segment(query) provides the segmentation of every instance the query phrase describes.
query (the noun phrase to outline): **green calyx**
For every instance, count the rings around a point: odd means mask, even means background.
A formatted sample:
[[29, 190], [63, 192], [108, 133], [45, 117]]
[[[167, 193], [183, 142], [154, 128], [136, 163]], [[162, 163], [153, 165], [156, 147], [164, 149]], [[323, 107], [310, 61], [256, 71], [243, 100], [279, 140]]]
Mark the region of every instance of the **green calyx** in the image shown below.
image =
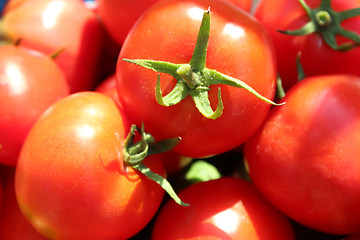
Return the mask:
[[[328, 46], [335, 50], [342, 51], [347, 51], [352, 49], [360, 45], [360, 35], [352, 31], [342, 28], [341, 23], [345, 20], [360, 15], [360, 8], [356, 8], [340, 12], [334, 11], [331, 6], [331, 0], [322, 0], [320, 6], [317, 8], [312, 9], [306, 4], [304, 0], [299, 0], [299, 2], [305, 10], [310, 19], [310, 21], [301, 28], [296, 30], [280, 31], [279, 32], [291, 35], [302, 36], [310, 34], [315, 32], [321, 35], [324, 40]], [[350, 40], [351, 41], [338, 45], [336, 39], [336, 35], [340, 35]]]
[[[127, 166], [137, 170], [153, 181], [160, 185], [170, 196], [175, 202], [182, 206], [189, 206], [189, 204], [183, 202], [177, 195], [169, 182], [163, 177], [151, 171], [152, 170], [143, 164], [143, 160], [148, 156], [165, 152], [170, 150], [178, 144], [182, 140], [179, 138], [172, 138], [157, 142], [155, 140], [152, 136], [144, 131], [144, 125], [140, 128], [132, 124], [130, 132], [124, 142], [124, 164]], [[134, 140], [137, 131], [140, 135], [141, 139], [135, 143]]]
[[208, 94], [211, 85], [218, 84], [224, 84], [245, 89], [260, 99], [270, 104], [280, 105], [264, 97], [258, 93], [252, 88], [244, 82], [211, 69], [206, 68], [206, 58], [210, 28], [210, 11], [208, 10], [204, 12], [204, 13], [193, 55], [189, 63], [182, 64], [178, 64], [162, 61], [135, 59], [123, 59], [124, 61], [138, 65], [156, 72], [169, 74], [177, 80], [175, 87], [165, 96], [162, 95], [160, 84], [160, 75], [158, 74], [156, 89], [156, 99], [159, 104], [168, 107], [178, 103], [188, 96], [192, 98], [197, 108], [204, 117], [211, 119], [215, 119], [221, 116], [224, 108], [221, 96], [221, 89], [218, 87], [218, 102], [215, 111], [211, 107]]

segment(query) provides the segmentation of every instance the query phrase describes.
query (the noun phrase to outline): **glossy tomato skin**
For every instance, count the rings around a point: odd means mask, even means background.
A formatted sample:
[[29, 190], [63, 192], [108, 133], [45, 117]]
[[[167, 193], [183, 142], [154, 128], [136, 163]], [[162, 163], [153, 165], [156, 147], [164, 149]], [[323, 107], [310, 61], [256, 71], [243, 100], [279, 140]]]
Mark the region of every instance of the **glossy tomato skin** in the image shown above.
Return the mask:
[[[92, 92], [83, 92], [75, 94], [63, 99], [50, 107], [34, 126], [24, 144], [16, 171], [15, 186], [17, 199], [21, 210], [37, 230], [50, 239], [68, 240], [77, 239], [128, 239], [142, 229], [150, 220], [157, 210], [162, 200], [164, 192], [158, 185], [131, 168], [124, 168], [122, 148], [125, 134], [128, 130], [124, 129], [123, 119], [115, 103], [108, 97], [100, 93]], [[144, 164], [151, 168], [155, 173], [164, 174], [162, 160], [154, 156], [145, 160]]]
[[[125, 39], [133, 26], [141, 15], [146, 11], [153, 5], [164, 0], [134, 0], [130, 1], [116, 0], [109, 1], [105, 0], [97, 0], [97, 11], [106, 29], [116, 42], [120, 45], [124, 44]], [[251, 8], [252, 0], [224, 0], [234, 4], [238, 7], [246, 11], [250, 12]]]
[[359, 139], [360, 131], [360, 79], [352, 75], [323, 75], [305, 79], [293, 87], [284, 98], [285, 105], [274, 108], [270, 113], [261, 128], [245, 143], [244, 152], [248, 164], [250, 177], [258, 188], [269, 201], [287, 215], [299, 223], [322, 232], [333, 234], [348, 234], [360, 231], [360, 210], [358, 206], [360, 199], [360, 174], [360, 143]]
[[238, 7], [248, 12], [250, 12], [252, 8], [253, 1], [251, 0], [225, 0], [234, 4]]
[[103, 34], [101, 26], [95, 13], [85, 7], [83, 3], [78, 0], [59, 0], [55, 1], [49, 0], [31, 0], [23, 3], [19, 6], [6, 13], [3, 17], [2, 26], [5, 33], [15, 39], [21, 38], [21, 45], [28, 48], [37, 50], [49, 55], [62, 50], [55, 60], [64, 72], [69, 82], [71, 93], [80, 91], [91, 90], [94, 86], [97, 73], [97, 66], [100, 53]]
[[121, 106], [118, 95], [116, 84], [116, 75], [114, 74], [112, 74], [104, 80], [96, 87], [95, 91], [102, 93], [108, 96], [121, 108]]
[[51, 58], [37, 52], [27, 50], [21, 47], [11, 46], [1, 46], [0, 49], [0, 113], [0, 163], [6, 165], [15, 166], [22, 145], [28, 133], [35, 122], [46, 109], [53, 103], [69, 94], [69, 87], [66, 79], [63, 73]]
[[[0, 214], [0, 239], [5, 240], [16, 240], [20, 239], [33, 240], [46, 240], [46, 238], [36, 231], [30, 223], [24, 216], [20, 210], [16, 199], [15, 192], [15, 188], [14, 179], [15, 168], [6, 169], [7, 175], [6, 179], [3, 183], [3, 196], [1, 209]], [[3, 169], [1, 173], [5, 173]]]
[[[201, 115], [190, 97], [171, 107], [165, 107], [158, 104], [155, 99], [155, 87], [158, 73], [123, 61], [122, 58], [139, 59], [149, 59], [165, 61], [176, 63], [188, 63], [192, 56], [204, 10], [208, 9], [209, 0], [183, 1], [165, 1], [157, 4], [144, 14], [132, 30], [123, 46], [119, 56], [117, 68], [119, 98], [130, 119], [137, 123], [144, 122], [148, 130], [157, 139], [162, 139], [181, 136], [182, 140], [173, 150], [182, 155], [192, 157], [202, 157], [224, 152], [240, 144], [252, 134], [262, 122], [269, 109], [270, 105], [258, 99], [244, 89], [221, 85], [222, 97], [224, 104], [224, 111], [222, 116], [215, 120], [210, 120]], [[255, 19], [245, 12], [231, 4], [224, 1], [211, 1], [211, 26], [207, 58], [207, 67], [239, 79], [247, 83], [265, 97], [272, 98], [274, 94], [274, 84], [276, 77], [276, 66], [274, 53], [271, 40], [262, 25]], [[169, 75], [160, 74], [163, 96], [172, 89], [176, 80]], [[213, 85], [209, 93], [211, 104], [214, 110], [217, 102], [218, 85]]]
[[97, 3], [98, 4], [97, 11], [106, 29], [115, 41], [120, 45], [122, 45], [127, 35], [132, 27], [140, 16], [150, 7], [161, 0], [131, 0], [133, 1], [114, 0], [110, 1], [106, 0], [98, 0]]
[[206, 239], [218, 240], [222, 239], [235, 240], [239, 239], [246, 240], [268, 240], [272, 239], [281, 240], [289, 240], [296, 239], [291, 225], [287, 218], [270, 205], [260, 194], [252, 184], [241, 179], [227, 177], [194, 184], [180, 192], [179, 196], [191, 205], [185, 208], [177, 205], [172, 202], [167, 202], [159, 212], [156, 218], [152, 234], [152, 240], [170, 240], [181, 239], [185, 240]]
[[[261, 0], [255, 12], [254, 16], [262, 22], [267, 29], [273, 40], [275, 46], [279, 70], [279, 74], [283, 83], [283, 87], [287, 90], [296, 83], [297, 79], [296, 56], [301, 51], [301, 63], [307, 76], [311, 76], [321, 74], [330, 74], [343, 73], [354, 74], [360, 76], [360, 70], [356, 64], [360, 59], [360, 48], [356, 48], [350, 51], [343, 52], [332, 50], [322, 39], [319, 34], [314, 33], [306, 36], [294, 36], [283, 34], [276, 30], [292, 30], [299, 29], [307, 23], [309, 19], [304, 9], [300, 4], [298, 0], [277, 0], [271, 1]], [[357, 0], [332, 0], [331, 3], [333, 9], [337, 11], [342, 11], [360, 7], [360, 2]], [[360, 17], [355, 17], [345, 21], [341, 25], [347, 29], [359, 33], [360, 25]], [[312, 8], [319, 6], [321, 0], [306, 0], [305, 2]], [[340, 44], [345, 41], [342, 37], [336, 37]]]

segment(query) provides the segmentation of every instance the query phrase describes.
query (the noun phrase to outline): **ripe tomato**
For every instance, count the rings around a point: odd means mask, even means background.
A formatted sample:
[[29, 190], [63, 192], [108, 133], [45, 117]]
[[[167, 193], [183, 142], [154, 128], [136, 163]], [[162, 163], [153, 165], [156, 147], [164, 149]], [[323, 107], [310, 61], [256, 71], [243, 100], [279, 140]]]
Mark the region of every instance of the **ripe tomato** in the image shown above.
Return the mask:
[[[130, 30], [136, 22], [141, 15], [153, 5], [162, 0], [131, 0], [133, 1], [114, 0], [110, 1], [106, 0], [97, 0], [97, 11], [106, 29], [109, 33], [116, 41], [118, 44], [122, 45], [124, 41]], [[252, 0], [225, 0], [231, 2], [240, 8], [245, 10], [249, 12], [251, 8]]]
[[[174, 149], [178, 154], [195, 158], [221, 153], [241, 144], [258, 128], [268, 112], [270, 105], [260, 100], [244, 89], [223, 85], [221, 87], [224, 110], [222, 116], [214, 120], [206, 118], [199, 113], [190, 97], [185, 98], [179, 103], [170, 107], [165, 107], [158, 104], [155, 97], [157, 75], [154, 71], [123, 61], [123, 58], [132, 59], [149, 59], [165, 61], [176, 63], [188, 63], [192, 57], [203, 13], [209, 6], [209, 0], [185, 1], [164, 1], [155, 5], [141, 17], [130, 33], [120, 52], [116, 73], [118, 77], [118, 90], [120, 101], [131, 120], [138, 124], [143, 121], [148, 131], [152, 133], [155, 138], [160, 140], [179, 136], [183, 139]], [[263, 96], [271, 99], [274, 94], [276, 74], [275, 58], [271, 41], [266, 31], [260, 23], [248, 14], [232, 4], [219, 0], [215, 0], [210, 2], [211, 14], [211, 25], [210, 36], [207, 51], [207, 67], [239, 79], [250, 85]], [[161, 89], [165, 96], [174, 86], [176, 82], [175, 78], [167, 74], [161, 74]], [[214, 84], [209, 93], [210, 102], [216, 105], [218, 89]]]
[[121, 106], [118, 95], [116, 85], [116, 75], [114, 74], [108, 77], [104, 80], [96, 87], [95, 91], [102, 93], [108, 96], [120, 107], [122, 107]]
[[152, 240], [170, 240], [181, 239], [185, 240], [197, 239], [258, 240], [268, 240], [272, 239], [281, 240], [287, 240], [296, 239], [291, 225], [287, 218], [280, 213], [263, 198], [252, 184], [243, 180], [234, 178], [221, 178], [216, 180], [212, 180], [195, 184], [183, 190], [179, 193], [180, 197], [188, 202], [190, 206], [185, 208], [177, 205], [172, 201], [167, 202], [160, 210], [156, 218], [152, 234]]
[[360, 231], [360, 209], [357, 205], [360, 201], [360, 84], [360, 78], [352, 75], [324, 75], [305, 78], [288, 91], [284, 99], [285, 105], [273, 108], [261, 128], [245, 143], [244, 152], [248, 164], [250, 177], [258, 188], [269, 201], [292, 219], [304, 225], [319, 231], [332, 234], [348, 234]]
[[109, 0], [97, 0], [97, 10], [98, 14], [106, 29], [109, 33], [119, 45], [122, 45], [128, 33], [141, 14], [154, 4], [161, 0], [134, 0], [130, 1], [116, 0], [107, 1]]
[[[3, 15], [4, 14], [9, 11], [20, 6], [21, 5], [25, 2], [30, 1], [34, 1], [32, 0], [7, 0], [7, 2], [3, 11]], [[79, 1], [84, 3], [85, 5], [86, 6], [93, 10], [95, 9], [95, 6], [93, 6], [97, 4], [93, 4], [88, 1], [78, 0]]]
[[170, 175], [174, 174], [190, 164], [191, 163], [193, 159], [188, 157], [184, 156], [178, 154], [173, 151], [167, 151], [169, 152], [162, 153], [162, 157], [164, 165], [167, 175]]
[[234, 4], [240, 8], [248, 12], [250, 12], [253, 4], [253, 0], [225, 0]]
[[[279, 70], [279, 74], [282, 80], [284, 89], [287, 90], [296, 83], [297, 76], [296, 59], [296, 55], [301, 51], [301, 61], [305, 72], [307, 76], [322, 74], [343, 73], [354, 74], [360, 76], [360, 69], [357, 64], [360, 60], [360, 48], [356, 48], [345, 52], [334, 50], [327, 45], [323, 39], [320, 33], [315, 33], [304, 36], [293, 36], [278, 32], [278, 30], [294, 30], [303, 27], [309, 20], [308, 15], [298, 0], [273, 0], [271, 1], [261, 0], [255, 12], [254, 16], [261, 21], [268, 30], [273, 40], [276, 50]], [[330, 2], [333, 9], [337, 11], [342, 11], [360, 7], [360, 2], [357, 0], [333, 0], [325, 2]], [[341, 23], [344, 28], [355, 32], [360, 33], [360, 17], [353, 17]], [[312, 8], [317, 8], [320, 4], [321, 0], [306, 0], [305, 2]], [[340, 36], [336, 36], [336, 40], [340, 43], [349, 41]]]
[[23, 3], [5, 14], [2, 19], [2, 28], [5, 34], [14, 39], [21, 39], [21, 45], [28, 48], [37, 50], [49, 55], [62, 49], [61, 54], [58, 55], [55, 60], [64, 72], [68, 80], [71, 92], [89, 90], [93, 88], [97, 71], [97, 66], [100, 53], [100, 48], [103, 34], [101, 26], [95, 13], [88, 9], [78, 0], [39, 0], [35, 1], [31, 0]]
[[[123, 118], [114, 102], [108, 97], [100, 93], [92, 92], [82, 92], [67, 97], [52, 105], [36, 123], [29, 134], [23, 146], [16, 171], [15, 185], [17, 198], [20, 208], [26, 217], [39, 232], [51, 239], [104, 239], [127, 239], [142, 229], [155, 214], [162, 200], [164, 193], [163, 189], [133, 168], [124, 167], [122, 147], [127, 130], [124, 129]], [[145, 159], [145, 164], [158, 174], [165, 174], [161, 159], [155, 155]]]
[[44, 111], [53, 103], [69, 94], [69, 87], [63, 73], [50, 57], [44, 56], [43, 54], [27, 50], [21, 47], [11, 46], [0, 46], [0, 133], [0, 163], [5, 165], [16, 166], [18, 156], [21, 147], [28, 133], [35, 122]]
[[46, 238], [36, 231], [29, 222], [24, 216], [20, 210], [16, 199], [15, 192], [14, 176], [15, 168], [11, 169], [6, 169], [8, 175], [6, 181], [3, 186], [3, 200], [0, 215], [0, 239], [5, 240], [18, 240], [22, 239], [31, 240], [46, 240]]

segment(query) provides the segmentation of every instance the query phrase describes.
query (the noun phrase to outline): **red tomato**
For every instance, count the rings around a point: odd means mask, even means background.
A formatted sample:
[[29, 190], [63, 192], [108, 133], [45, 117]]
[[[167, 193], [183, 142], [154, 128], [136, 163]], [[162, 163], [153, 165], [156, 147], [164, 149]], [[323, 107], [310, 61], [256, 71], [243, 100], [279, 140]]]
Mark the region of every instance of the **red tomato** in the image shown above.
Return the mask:
[[225, 1], [231, 2], [240, 8], [248, 12], [250, 12], [252, 7], [253, 1], [254, 0], [227, 0]]
[[18, 240], [22, 239], [31, 240], [46, 240], [46, 238], [36, 231], [29, 222], [24, 216], [20, 210], [17, 202], [15, 194], [14, 175], [15, 169], [7, 169], [12, 172], [8, 174], [11, 175], [11, 179], [7, 179], [7, 180], [3, 188], [3, 196], [4, 196], [0, 214], [0, 239], [5, 240]]
[[[8, 0], [2, 13], [3, 14], [4, 14], [9, 11], [20, 6], [21, 5], [25, 2], [30, 1], [34, 1], [32, 0]], [[96, 5], [94, 1], [90, 2], [89, 1], [77, 0], [83, 3], [88, 7], [94, 11], [95, 11], [96, 7]]]
[[292, 88], [284, 97], [285, 105], [273, 108], [264, 124], [250, 140], [245, 144], [244, 153], [248, 164], [250, 177], [258, 188], [270, 202], [295, 221], [319, 231], [332, 234], [348, 234], [360, 231], [360, 210], [359, 206], [360, 196], [360, 78], [352, 75], [323, 75], [304, 79]]
[[114, 74], [108, 77], [96, 87], [95, 91], [102, 93], [108, 96], [120, 107], [122, 107], [121, 106], [118, 95], [116, 85], [116, 75]]
[[[162, 188], [137, 171], [124, 166], [122, 149], [126, 132], [124, 128], [123, 119], [117, 107], [110, 98], [100, 93], [92, 92], [82, 92], [70, 96], [59, 101], [50, 107], [34, 126], [28, 136], [23, 146], [16, 171], [15, 183], [17, 200], [22, 211], [36, 229], [45, 236], [51, 239], [95, 239], [128, 239], [142, 229], [155, 214], [162, 200], [164, 193]], [[156, 173], [163, 174], [164, 170], [161, 159], [154, 155], [146, 159], [144, 163]]]
[[130, 0], [132, 1], [114, 0], [109, 1], [107, 0], [97, 0], [97, 11], [106, 29], [109, 33], [119, 45], [122, 45], [128, 33], [141, 14], [154, 4], [161, 0]]
[[167, 151], [169, 152], [162, 153], [162, 157], [164, 165], [167, 175], [171, 175], [174, 174], [190, 164], [192, 162], [192, 158], [191, 158], [184, 156], [178, 154], [173, 151]]
[[[360, 76], [360, 69], [357, 64], [360, 60], [360, 47], [346, 52], [337, 51], [330, 48], [322, 38], [320, 34], [315, 33], [304, 36], [293, 36], [278, 32], [277, 30], [293, 30], [298, 29], [305, 25], [309, 20], [308, 16], [298, 0], [274, 0], [270, 1], [262, 0], [255, 11], [254, 16], [261, 21], [268, 30], [273, 40], [276, 49], [279, 71], [280, 76], [282, 80], [284, 89], [287, 90], [296, 83], [297, 76], [296, 59], [296, 55], [301, 51], [301, 62], [307, 76], [322, 74], [343, 73], [354, 74]], [[337, 11], [342, 11], [354, 8], [360, 7], [360, 2], [357, 0], [332, 0], [331, 3], [333, 9]], [[360, 33], [360, 17], [354, 17], [340, 24], [346, 29]], [[312, 8], [318, 7], [321, 0], [306, 0], [305, 2]], [[339, 36], [336, 38], [340, 43], [346, 41]]]
[[[112, 75], [111, 75], [104, 80], [96, 87], [95, 91], [103, 94], [108, 96], [109, 97], [115, 102], [118, 107], [118, 108], [121, 113], [121, 114], [125, 114], [124, 111], [124, 110], [120, 103], [116, 86], [116, 75], [114, 74]], [[128, 121], [127, 117], [126, 117], [122, 120], [124, 121], [125, 129], [129, 129], [131, 125]]]
[[219, 178], [221, 179], [207, 181], [192, 185], [179, 193], [180, 197], [188, 202], [190, 206], [185, 208], [175, 204], [171, 201], [167, 202], [161, 209], [155, 220], [155, 223], [152, 234], [152, 240], [171, 240], [180, 239], [184, 240], [199, 239], [256, 240], [287, 240], [296, 239], [291, 225], [287, 218], [270, 205], [258, 192], [252, 184], [243, 180], [234, 178]]
[[[97, 11], [101, 19], [110, 35], [115, 39], [118, 44], [122, 45], [127, 35], [132, 27], [136, 22], [141, 15], [153, 5], [162, 0], [134, 0], [130, 1], [116, 0], [109, 1], [105, 0], [97, 0]], [[252, 4], [252, 0], [226, 0], [236, 5], [236, 6], [249, 12], [251, 8]]]
[[[258, 99], [244, 89], [224, 85], [220, 85], [224, 107], [223, 115], [215, 120], [205, 118], [195, 107], [194, 103], [190, 97], [185, 98], [179, 103], [170, 107], [165, 107], [158, 104], [155, 98], [155, 90], [157, 79], [157, 73], [151, 70], [140, 67], [122, 60], [123, 58], [134, 59], [149, 59], [167, 61], [174, 63], [188, 63], [192, 57], [203, 13], [209, 6], [209, 0], [164, 1], [155, 5], [142, 16], [130, 33], [120, 52], [116, 73], [118, 77], [118, 90], [120, 101], [131, 120], [138, 124], [143, 121], [148, 131], [158, 140], [180, 136], [183, 140], [174, 149], [178, 154], [195, 158], [221, 153], [241, 144], [258, 128], [268, 112], [270, 105]], [[210, 3], [211, 13], [211, 26], [209, 42], [207, 50], [207, 67], [242, 80], [250, 85], [263, 96], [271, 99], [274, 94], [276, 74], [275, 57], [270, 39], [266, 31], [260, 23], [248, 14], [232, 4], [219, 0], [215, 0]], [[170, 91], [176, 82], [174, 78], [167, 74], [161, 74], [161, 88], [164, 95]], [[213, 85], [209, 93], [210, 102], [215, 105], [217, 101], [218, 86]]]
[[51, 58], [38, 53], [14, 46], [0, 46], [0, 121], [0, 164], [15, 166], [16, 165], [19, 152], [24, 140], [32, 126], [42, 113], [53, 103], [69, 94], [69, 88], [65, 77], [63, 73]]
[[38, 0], [36, 1], [27, 1], [16, 8], [8, 12], [3, 16], [2, 23], [3, 30], [6, 34], [14, 39], [20, 38], [22, 46], [37, 50], [49, 55], [62, 49], [62, 53], [57, 56], [55, 60], [64, 72], [68, 80], [71, 92], [89, 90], [93, 88], [97, 71], [97, 66], [100, 53], [101, 42], [103, 34], [100, 23], [95, 13], [88, 9], [79, 0]]

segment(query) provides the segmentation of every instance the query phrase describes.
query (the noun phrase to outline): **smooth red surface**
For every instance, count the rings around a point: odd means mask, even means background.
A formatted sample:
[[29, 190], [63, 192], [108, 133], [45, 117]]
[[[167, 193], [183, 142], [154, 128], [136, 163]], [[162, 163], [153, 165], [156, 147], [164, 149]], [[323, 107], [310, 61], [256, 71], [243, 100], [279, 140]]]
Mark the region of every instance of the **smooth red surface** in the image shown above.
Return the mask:
[[290, 90], [283, 100], [287, 103], [272, 110], [264, 124], [250, 140], [245, 144], [244, 153], [248, 164], [250, 177], [258, 188], [270, 202], [287, 215], [302, 224], [322, 232], [333, 234], [348, 234], [360, 231], [360, 209], [358, 204], [360, 200], [360, 92], [360, 78], [350, 75], [324, 75], [304, 79]]
[[9, 168], [5, 170], [7, 175], [5, 181], [4, 171], [2, 168], [1, 173], [2, 173], [3, 191], [2, 189], [3, 195], [2, 204], [0, 214], [0, 240], [19, 240], [23, 239], [30, 240], [46, 240], [46, 238], [36, 231], [30, 223], [24, 216], [20, 210], [16, 198], [15, 193], [15, 189], [14, 178], [15, 168]]
[[52, 59], [39, 53], [29, 51], [23, 48], [9, 45], [0, 47], [0, 130], [0, 163], [6, 165], [15, 166], [22, 145], [28, 133], [35, 122], [46, 109], [53, 103], [69, 94], [69, 87], [63, 73]]
[[127, 35], [132, 27], [140, 16], [149, 8], [154, 4], [161, 0], [133, 0], [129, 1], [117, 0], [97, 0], [98, 4], [97, 11], [106, 29], [119, 45], [122, 45]]
[[156, 218], [152, 234], [152, 240], [225, 240], [295, 240], [295, 236], [291, 225], [287, 218], [270, 205], [260, 194], [252, 184], [243, 180], [234, 178], [223, 178], [195, 184], [189, 187], [179, 193], [179, 196], [191, 206], [187, 207], [182, 207], [171, 201], [166, 203], [160, 211]]

